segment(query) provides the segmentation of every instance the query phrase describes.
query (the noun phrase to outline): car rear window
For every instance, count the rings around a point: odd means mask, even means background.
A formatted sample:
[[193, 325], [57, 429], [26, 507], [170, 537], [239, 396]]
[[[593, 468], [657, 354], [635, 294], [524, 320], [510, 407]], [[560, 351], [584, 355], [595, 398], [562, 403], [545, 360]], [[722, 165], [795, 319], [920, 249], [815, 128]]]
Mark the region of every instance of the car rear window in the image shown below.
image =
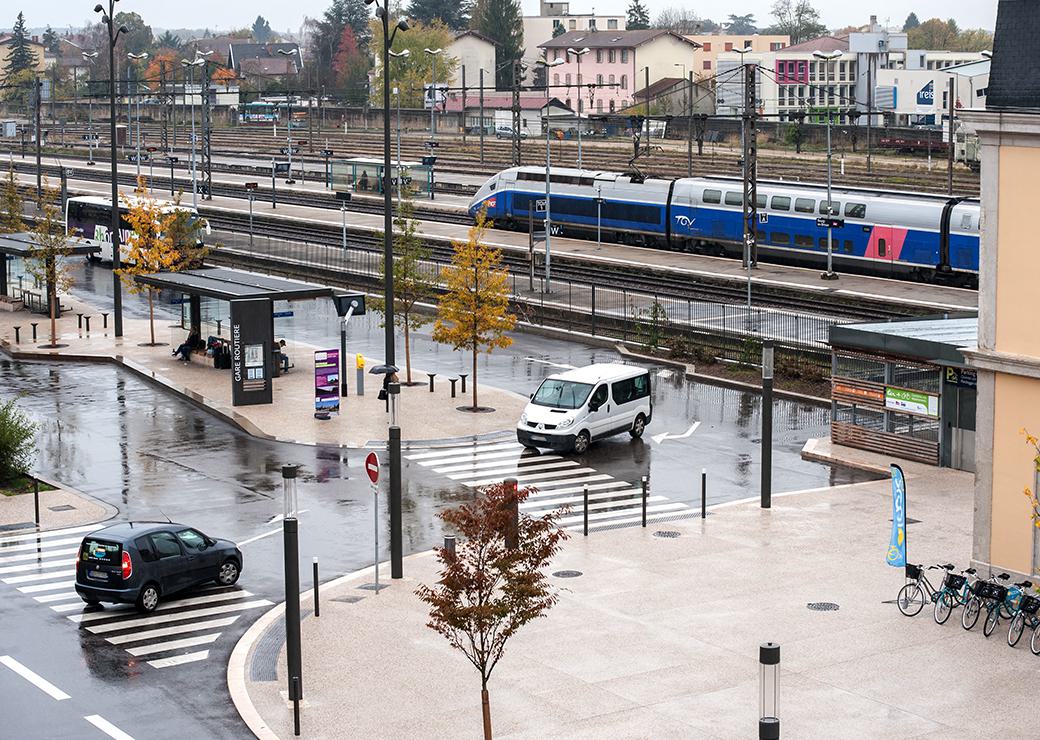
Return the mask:
[[84, 540], [81, 550], [82, 558], [85, 562], [113, 565], [119, 564], [121, 560], [121, 544], [90, 538]]

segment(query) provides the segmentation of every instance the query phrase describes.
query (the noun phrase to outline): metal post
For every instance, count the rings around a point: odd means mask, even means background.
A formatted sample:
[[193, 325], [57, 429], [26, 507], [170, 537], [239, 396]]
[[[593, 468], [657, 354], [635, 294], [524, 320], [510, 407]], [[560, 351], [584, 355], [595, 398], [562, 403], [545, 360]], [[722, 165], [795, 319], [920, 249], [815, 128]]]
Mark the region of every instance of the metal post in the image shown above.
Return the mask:
[[285, 587], [285, 618], [287, 670], [290, 698], [302, 699], [302, 669], [300, 617], [299, 557], [296, 478], [299, 466], [291, 464], [282, 466], [283, 492], [283, 544]]
[[583, 484], [583, 535], [588, 537], [589, 508], [589, 491], [588, 484]]
[[[584, 53], [577, 53], [577, 142], [578, 146], [577, 163], [577, 168], [582, 170], [582, 105], [581, 86], [582, 80], [580, 68], [581, 58]], [[547, 117], [548, 115], [548, 107], [547, 109]]]
[[771, 468], [772, 446], [772, 405], [774, 348], [772, 340], [767, 339], [762, 342], [762, 422], [761, 445], [761, 508], [771, 508]]
[[276, 176], [275, 171], [276, 167], [276, 163], [274, 159], [272, 159], [271, 168], [271, 179], [272, 183], [271, 194], [271, 199], [272, 209], [276, 209]]
[[300, 736], [301, 732], [300, 713], [300, 708], [299, 704], [300, 698], [300, 680], [296, 677], [292, 677], [292, 683], [294, 688], [291, 693], [293, 704], [294, 732], [294, 736]]
[[[395, 424], [389, 428], [390, 452], [390, 519], [391, 577], [396, 580], [403, 577], [402, 503], [401, 478], [401, 429]], [[396, 403], [396, 396], [392, 399]]]
[[39, 481], [34, 475], [33, 479], [34, 493], [34, 521], [37, 527], [40, 525], [40, 515], [39, 492]]
[[465, 147], [467, 143], [466, 118], [467, 100], [466, 68], [463, 63], [461, 71], [462, 99], [461, 103], [462, 119], [462, 139], [463, 147]]
[[479, 101], [479, 138], [480, 162], [484, 164], [484, 141], [485, 135], [484, 112], [484, 77], [485, 71], [482, 67], [479, 71], [480, 84]]
[[832, 233], [833, 229], [831, 221], [835, 217], [832, 198], [832, 140], [831, 135], [832, 117], [830, 107], [826, 112], [827, 118], [826, 134], [827, 140], [827, 189], [828, 215], [827, 238], [827, 270], [820, 278], [827, 280], [834, 280], [839, 277], [833, 270], [833, 248]]
[[249, 207], [249, 242], [251, 249], [253, 246], [253, 230], [254, 232], [253, 223], [253, 206], [254, 196], [251, 190], [248, 195]]
[[956, 100], [955, 85], [955, 79], [952, 75], [948, 81], [948, 109], [949, 123], [947, 162], [947, 190], [949, 195], [953, 195], [953, 178], [955, 138], [954, 132], [955, 104]]
[[591, 332], [592, 336], [596, 336], [596, 285], [592, 283], [591, 288]]
[[314, 555], [312, 563], [313, 571], [312, 575], [313, 585], [313, 592], [314, 614], [315, 617], [320, 617], [319, 584], [318, 561], [318, 557]]
[[647, 522], [647, 509], [648, 487], [648, 476], [642, 476], [641, 481], [641, 488], [642, 492], [641, 497], [641, 526], [645, 529]]
[[[550, 122], [549, 97], [549, 67], [545, 67], [546, 81], [546, 110], [545, 125], [546, 147], [545, 199], [545, 217], [544, 221], [545, 231], [545, 272], [544, 293], [551, 293], [551, 212], [550, 193], [551, 171]], [[519, 140], [519, 130], [514, 132], [514, 136]]]
[[432, 54], [432, 81], [430, 91], [430, 133], [431, 141], [435, 140], [436, 130], [436, 126], [435, 115], [437, 98], [436, 75], [436, 54]]
[[375, 591], [378, 596], [380, 588], [379, 583], [379, 515], [378, 492], [378, 486], [374, 484], [372, 487], [373, 495], [373, 510], [374, 532], [374, 577]]
[[872, 67], [873, 55], [868, 53], [867, 58], [867, 143], [867, 174], [872, 173], [872, 129], [873, 107], [872, 99], [873, 97], [873, 86]]
[[743, 264], [748, 270], [748, 305], [750, 309], [751, 278], [749, 269], [757, 264], [757, 140], [755, 123], [756, 89], [756, 78], [757, 64], [744, 64], [744, 96], [742, 121], [743, 195], [744, 247]]
[[111, 211], [110, 230], [113, 254], [112, 270], [113, 292], [114, 335], [118, 338], [123, 336], [122, 295], [121, 276], [119, 272], [121, 257], [118, 176], [116, 144], [116, 108], [115, 95], [117, 70], [114, 51], [120, 28], [115, 27], [113, 17], [115, 0], [109, 0], [108, 13], [101, 13], [108, 31], [109, 63], [110, 153], [111, 181]]
[[42, 177], [41, 154], [41, 119], [42, 97], [42, 82], [38, 76], [34, 78], [34, 114], [35, 136], [36, 176], [37, 176], [36, 193], [37, 195], [36, 200], [38, 209], [42, 207]]
[[702, 519], [706, 518], [706, 468], [702, 468], [701, 479], [701, 517]]
[[688, 168], [687, 176], [692, 178], [692, 147], [694, 135], [693, 127], [694, 77], [694, 72], [690, 70], [688, 81], [687, 112], [687, 162]]
[[601, 185], [597, 183], [596, 189], [597, 195], [596, 199], [597, 209], [597, 247], [601, 246], [601, 208], [602, 204]]
[[341, 202], [342, 226], [342, 248], [346, 253], [347, 247], [347, 216], [346, 201]]
[[340, 390], [342, 398], [346, 398], [348, 394], [347, 374], [346, 369], [346, 322], [345, 318], [341, 318], [340, 325], [340, 376], [341, 386]]
[[778, 708], [780, 647], [777, 643], [769, 642], [760, 645], [759, 660], [759, 681], [760, 685], [759, 728], [758, 736], [759, 740], [780, 740], [780, 724]]

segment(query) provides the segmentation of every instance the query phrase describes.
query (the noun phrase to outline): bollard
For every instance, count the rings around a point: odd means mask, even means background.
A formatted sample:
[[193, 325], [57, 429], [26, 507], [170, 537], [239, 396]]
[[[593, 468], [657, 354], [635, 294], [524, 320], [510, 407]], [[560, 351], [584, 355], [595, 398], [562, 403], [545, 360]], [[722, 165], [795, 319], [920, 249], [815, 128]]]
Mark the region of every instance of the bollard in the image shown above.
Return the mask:
[[642, 494], [641, 499], [641, 525], [644, 529], [647, 524], [647, 504], [648, 482], [647, 476], [643, 476], [641, 479]]
[[429, 392], [432, 393], [434, 392], [434, 380], [437, 374], [435, 373], [427, 373], [429, 380]]
[[77, 313], [78, 323], [78, 329], [82, 329], [83, 327], [83, 314], [81, 313]]
[[701, 481], [701, 517], [702, 519], [706, 518], [706, 468], [702, 468]]
[[459, 380], [456, 378], [450, 378], [449, 381], [451, 385], [451, 398], [456, 398], [456, 384]]
[[315, 555], [313, 558], [313, 588], [314, 610], [314, 617], [320, 617], [319, 590], [318, 559]]
[[39, 480], [33, 476], [34, 492], [34, 501], [35, 523], [38, 528], [40, 524], [39, 486]]
[[32, 341], [35, 342], [37, 341], [37, 336], [38, 322], [31, 322], [32, 332]]
[[778, 708], [780, 647], [778, 643], [768, 642], [760, 645], [759, 661], [760, 665], [760, 699], [759, 740], [780, 740], [780, 721], [778, 717]]
[[444, 544], [443, 549], [448, 552], [454, 555], [456, 551], [456, 536], [446, 535], [444, 537]]
[[364, 396], [364, 372], [363, 368], [357, 368], [356, 373], [355, 395], [359, 396]]
[[292, 697], [293, 705], [294, 727], [294, 736], [300, 736], [301, 732], [300, 719], [300, 712], [299, 701], [300, 697], [299, 684], [299, 677], [293, 677], [293, 693]]
[[15, 341], [16, 343], [20, 343], [20, 332], [21, 326], [17, 325], [13, 326], [13, 327], [15, 334]]
[[469, 374], [460, 373], [461, 383], [461, 393], [466, 393], [466, 380]]
[[221, 334], [221, 328], [222, 322], [221, 318], [216, 320], [217, 330], [217, 336], [219, 337]]
[[89, 335], [90, 331], [90, 324], [91, 316], [89, 315], [85, 315], [84, 318], [86, 326], [86, 331]]
[[103, 328], [107, 330], [107, 321], [109, 313], [106, 312], [102, 312], [103, 322]]
[[589, 514], [588, 510], [589, 502], [589, 489], [588, 484], [583, 484], [583, 535], [587, 537], [588, 535], [588, 528]]

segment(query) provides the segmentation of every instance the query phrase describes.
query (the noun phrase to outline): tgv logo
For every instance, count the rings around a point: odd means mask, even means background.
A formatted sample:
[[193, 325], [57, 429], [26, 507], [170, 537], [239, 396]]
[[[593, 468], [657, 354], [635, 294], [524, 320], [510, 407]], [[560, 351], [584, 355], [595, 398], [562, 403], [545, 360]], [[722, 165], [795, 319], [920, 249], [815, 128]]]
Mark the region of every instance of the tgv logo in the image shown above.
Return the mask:
[[692, 218], [686, 215], [675, 215], [676, 226], [685, 228], [689, 229], [692, 228], [695, 218]]

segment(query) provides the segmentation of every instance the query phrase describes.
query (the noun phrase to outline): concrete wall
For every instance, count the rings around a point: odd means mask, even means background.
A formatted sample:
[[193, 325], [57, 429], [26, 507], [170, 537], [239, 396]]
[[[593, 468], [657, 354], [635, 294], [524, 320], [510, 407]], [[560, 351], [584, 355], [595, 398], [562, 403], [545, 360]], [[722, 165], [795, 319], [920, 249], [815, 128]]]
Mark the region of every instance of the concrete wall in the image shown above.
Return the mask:
[[464, 68], [467, 88], [479, 87], [480, 68], [485, 70], [485, 85], [493, 85], [495, 77], [495, 48], [494, 44], [471, 35], [466, 35], [458, 38], [447, 47], [446, 53], [457, 60], [457, 66], [449, 83], [452, 88], [461, 88]]

